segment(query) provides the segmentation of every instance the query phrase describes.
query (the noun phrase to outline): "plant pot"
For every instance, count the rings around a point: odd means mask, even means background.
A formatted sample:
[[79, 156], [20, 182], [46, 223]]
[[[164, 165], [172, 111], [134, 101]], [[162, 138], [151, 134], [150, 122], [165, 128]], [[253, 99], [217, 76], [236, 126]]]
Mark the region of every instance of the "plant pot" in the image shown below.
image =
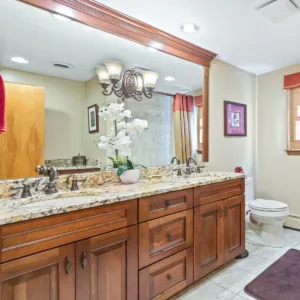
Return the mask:
[[128, 170], [124, 172], [121, 176], [119, 176], [123, 184], [132, 184], [136, 183], [139, 179], [140, 175], [140, 170], [138, 169], [134, 169], [132, 170]]

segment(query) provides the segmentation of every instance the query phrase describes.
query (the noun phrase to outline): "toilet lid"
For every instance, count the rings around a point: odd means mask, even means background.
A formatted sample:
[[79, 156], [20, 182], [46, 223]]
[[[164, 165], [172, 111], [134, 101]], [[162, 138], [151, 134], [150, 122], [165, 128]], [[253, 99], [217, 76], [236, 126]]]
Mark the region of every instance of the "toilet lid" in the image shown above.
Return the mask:
[[284, 203], [278, 201], [272, 200], [256, 199], [258, 200], [250, 201], [248, 204], [248, 206], [252, 209], [263, 211], [271, 211], [269, 212], [283, 211], [287, 209], [288, 207], [288, 205]]

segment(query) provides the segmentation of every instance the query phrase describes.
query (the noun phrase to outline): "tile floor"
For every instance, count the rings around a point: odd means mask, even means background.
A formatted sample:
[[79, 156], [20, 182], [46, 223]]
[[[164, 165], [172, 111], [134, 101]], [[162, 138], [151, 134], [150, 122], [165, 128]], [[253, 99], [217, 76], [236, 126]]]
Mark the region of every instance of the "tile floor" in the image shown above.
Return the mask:
[[285, 238], [287, 241], [287, 246], [283, 248], [271, 248], [246, 242], [246, 247], [250, 254], [249, 257], [243, 260], [235, 260], [222, 267], [190, 287], [185, 291], [170, 299], [175, 300], [237, 300], [249, 300], [254, 299], [243, 292], [244, 287], [279, 258], [288, 250], [292, 248], [300, 250], [300, 231], [293, 230], [285, 228]]

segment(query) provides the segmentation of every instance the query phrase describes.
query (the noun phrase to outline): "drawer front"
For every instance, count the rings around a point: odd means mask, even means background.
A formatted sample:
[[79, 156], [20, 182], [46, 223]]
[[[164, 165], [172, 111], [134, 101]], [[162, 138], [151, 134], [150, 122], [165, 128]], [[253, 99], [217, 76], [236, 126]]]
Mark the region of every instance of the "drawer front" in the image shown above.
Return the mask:
[[188, 190], [183, 190], [142, 198], [139, 201], [139, 222], [143, 222], [146, 221], [165, 216], [171, 214], [189, 209], [193, 207], [193, 189], [186, 189]]
[[143, 269], [139, 273], [139, 300], [159, 299], [160, 300], [167, 299], [185, 288], [189, 285], [193, 283], [193, 248], [191, 247], [170, 257]]
[[194, 206], [198, 206], [208, 204], [217, 201], [244, 194], [245, 190], [245, 179], [235, 179], [237, 180], [232, 180], [214, 184], [199, 187], [194, 189]]
[[140, 224], [139, 225], [139, 267], [142, 268], [173, 254], [176, 253], [193, 245], [193, 209], [182, 212], [154, 220]]
[[2, 256], [0, 261], [3, 262], [18, 258], [53, 248], [70, 243], [132, 225], [137, 224], [137, 199], [129, 201], [88, 209], [27, 221], [1, 226], [1, 232]]

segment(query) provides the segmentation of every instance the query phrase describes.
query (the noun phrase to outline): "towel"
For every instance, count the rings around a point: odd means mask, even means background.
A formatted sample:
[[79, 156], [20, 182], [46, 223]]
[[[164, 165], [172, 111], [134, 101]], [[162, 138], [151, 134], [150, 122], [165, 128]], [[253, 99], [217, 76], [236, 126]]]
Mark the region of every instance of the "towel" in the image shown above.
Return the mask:
[[0, 134], [6, 132], [6, 104], [5, 91], [4, 82], [2, 77], [0, 74]]

